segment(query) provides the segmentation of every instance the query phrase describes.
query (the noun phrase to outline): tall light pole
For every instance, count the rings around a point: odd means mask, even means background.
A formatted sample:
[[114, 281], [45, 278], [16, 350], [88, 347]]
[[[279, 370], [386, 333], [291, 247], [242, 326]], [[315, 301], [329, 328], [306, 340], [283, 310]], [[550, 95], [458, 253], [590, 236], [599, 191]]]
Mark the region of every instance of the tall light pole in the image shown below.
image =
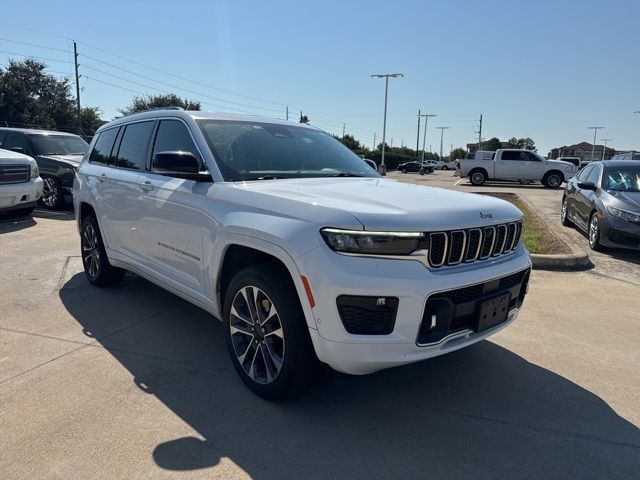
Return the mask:
[[405, 76], [400, 73], [394, 73], [390, 74], [374, 74], [370, 76], [373, 78], [385, 78], [385, 95], [384, 108], [383, 131], [383, 135], [381, 157], [380, 173], [384, 175], [386, 174], [385, 155], [386, 128], [387, 105], [388, 95], [388, 82], [389, 78], [402, 78]]
[[436, 128], [441, 130], [440, 152], [440, 154], [439, 159], [442, 160], [443, 148], [443, 136], [444, 130], [451, 128], [449, 127], [436, 127]]
[[594, 130], [594, 140], [592, 145], [592, 149], [591, 160], [593, 163], [594, 159], [595, 151], [595, 147], [597, 132], [599, 129], [603, 129], [606, 127], [598, 126], [594, 126], [592, 127], [588, 127], [588, 129], [590, 129]]
[[427, 128], [428, 120], [429, 117], [437, 117], [437, 115], [435, 114], [422, 114], [424, 115], [419, 115], [425, 118], [424, 127], [423, 140], [422, 149], [421, 162], [424, 162], [425, 151], [426, 137]]
[[604, 142], [603, 152], [602, 155], [602, 159], [600, 160], [604, 161], [605, 159], [605, 155], [607, 142], [612, 141], [612, 139], [608, 138], [604, 138], [606, 139], [599, 139]]

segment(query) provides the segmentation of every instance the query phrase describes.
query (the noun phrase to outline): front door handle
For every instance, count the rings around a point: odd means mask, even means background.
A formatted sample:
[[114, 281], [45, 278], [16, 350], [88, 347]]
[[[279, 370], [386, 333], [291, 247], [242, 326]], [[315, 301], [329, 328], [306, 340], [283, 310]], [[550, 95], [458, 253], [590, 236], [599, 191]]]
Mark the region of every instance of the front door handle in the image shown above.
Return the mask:
[[154, 188], [153, 184], [149, 181], [145, 181], [145, 182], [139, 184], [140, 189], [146, 192], [152, 191]]
[[103, 173], [98, 177], [98, 181], [101, 183], [103, 183], [107, 181], [107, 177], [105, 173]]

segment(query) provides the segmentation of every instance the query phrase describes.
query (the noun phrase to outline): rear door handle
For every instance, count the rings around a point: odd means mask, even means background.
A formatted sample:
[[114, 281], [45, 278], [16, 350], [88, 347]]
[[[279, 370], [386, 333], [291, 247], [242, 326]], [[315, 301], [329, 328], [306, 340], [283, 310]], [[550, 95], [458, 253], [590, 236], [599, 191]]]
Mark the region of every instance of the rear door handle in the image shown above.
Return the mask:
[[146, 192], [152, 191], [154, 188], [153, 184], [149, 181], [146, 181], [138, 184], [141, 189], [142, 190]]
[[98, 177], [98, 181], [101, 183], [102, 183], [106, 182], [108, 178], [105, 173], [103, 173]]

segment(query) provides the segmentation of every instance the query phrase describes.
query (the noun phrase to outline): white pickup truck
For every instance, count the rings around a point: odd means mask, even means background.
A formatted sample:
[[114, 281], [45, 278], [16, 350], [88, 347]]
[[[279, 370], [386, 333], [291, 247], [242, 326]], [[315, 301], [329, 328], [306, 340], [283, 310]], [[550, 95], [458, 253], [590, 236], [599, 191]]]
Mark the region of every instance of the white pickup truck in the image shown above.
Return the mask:
[[473, 185], [481, 185], [488, 180], [516, 180], [522, 183], [528, 183], [532, 181], [541, 181], [544, 186], [550, 188], [557, 188], [564, 182], [576, 174], [578, 167], [568, 162], [553, 160], [546, 160], [536, 153], [528, 150], [516, 149], [500, 149], [494, 152], [490, 151], [478, 151], [473, 159], [461, 159], [457, 161], [457, 168], [462, 178], [468, 177]]

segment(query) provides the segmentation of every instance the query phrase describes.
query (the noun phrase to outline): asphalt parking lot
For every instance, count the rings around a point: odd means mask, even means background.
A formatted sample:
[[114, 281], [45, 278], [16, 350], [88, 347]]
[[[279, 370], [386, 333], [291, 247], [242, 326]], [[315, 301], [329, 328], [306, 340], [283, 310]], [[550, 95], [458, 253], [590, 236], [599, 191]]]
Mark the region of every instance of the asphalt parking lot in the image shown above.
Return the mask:
[[[363, 377], [324, 376], [312, 390], [286, 403], [269, 403], [251, 394], [241, 383], [227, 357], [220, 324], [203, 311], [141, 279], [130, 275], [117, 287], [101, 289], [90, 287], [82, 272], [78, 239], [72, 212], [35, 212], [33, 219], [0, 219], [0, 471], [1, 479], [234, 478], [637, 478], [640, 467], [640, 379], [636, 371], [640, 356], [640, 267], [638, 254], [599, 254], [591, 257], [595, 268], [582, 272], [533, 272], [528, 299], [517, 322], [485, 342], [432, 360]], [[452, 176], [450, 171], [424, 176], [391, 173], [389, 177], [460, 190], [516, 191], [539, 210], [570, 245], [587, 249], [585, 236], [559, 225], [559, 192], [533, 186], [499, 184], [476, 188]]]

